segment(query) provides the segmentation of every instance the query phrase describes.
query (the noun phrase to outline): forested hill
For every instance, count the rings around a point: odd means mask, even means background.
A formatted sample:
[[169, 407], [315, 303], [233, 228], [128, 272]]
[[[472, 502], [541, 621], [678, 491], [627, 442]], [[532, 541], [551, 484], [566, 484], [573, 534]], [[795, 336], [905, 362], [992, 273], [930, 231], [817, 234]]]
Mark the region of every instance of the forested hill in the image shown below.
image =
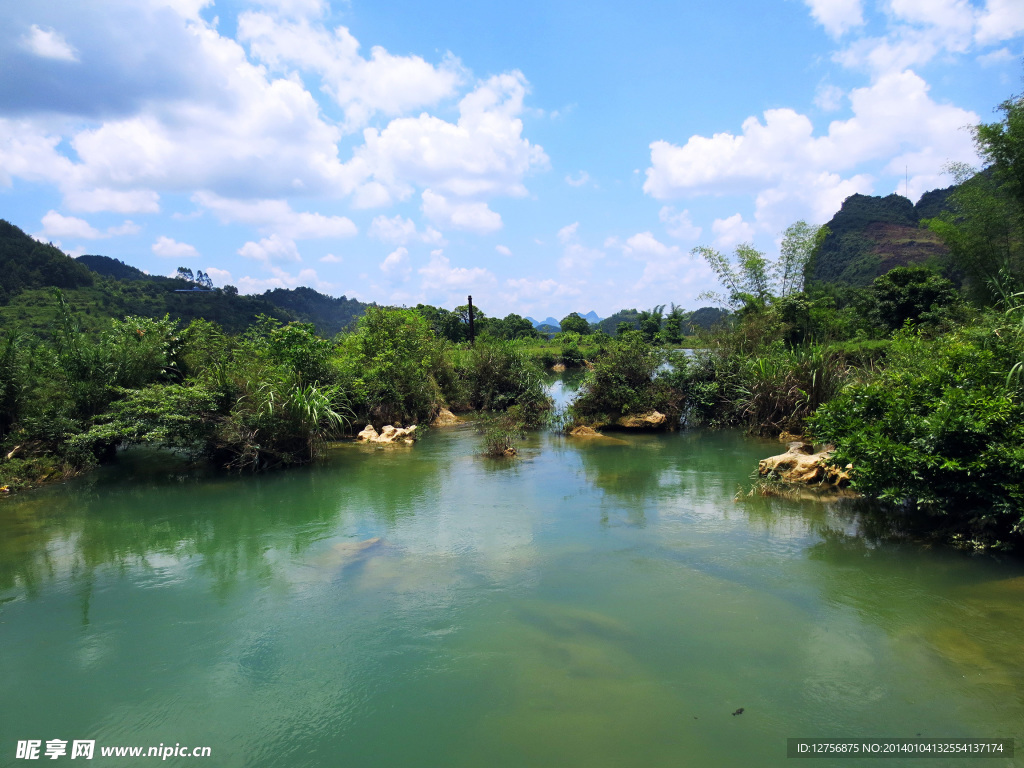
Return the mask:
[[920, 227], [922, 219], [934, 217], [945, 208], [946, 202], [954, 187], [927, 192], [915, 206], [905, 197], [894, 194], [884, 197], [855, 194], [847, 198], [840, 209], [827, 224], [830, 231], [810, 269], [810, 281], [841, 283], [864, 288], [875, 278], [895, 267], [943, 260], [949, 251], [935, 233]]
[[177, 291], [194, 286], [186, 280], [151, 275], [116, 259], [98, 255], [87, 255], [74, 260], [52, 245], [40, 243], [12, 224], [0, 219], [0, 326], [45, 332], [54, 320], [55, 306], [52, 290], [60, 287], [71, 306], [79, 312], [86, 329], [105, 327], [110, 319], [133, 315], [160, 318], [166, 314], [185, 323], [201, 317], [214, 322], [230, 333], [241, 333], [263, 314], [285, 321], [297, 320], [313, 323], [321, 335], [332, 336], [359, 317], [367, 305], [353, 299], [329, 297], [309, 288], [275, 289], [258, 296], [240, 295], [232, 288], [184, 293]]
[[41, 243], [30, 237], [19, 228], [4, 220], [0, 220], [0, 304], [4, 304], [25, 290], [52, 286], [67, 289], [91, 286], [95, 280], [92, 272], [66, 255], [54, 246]]

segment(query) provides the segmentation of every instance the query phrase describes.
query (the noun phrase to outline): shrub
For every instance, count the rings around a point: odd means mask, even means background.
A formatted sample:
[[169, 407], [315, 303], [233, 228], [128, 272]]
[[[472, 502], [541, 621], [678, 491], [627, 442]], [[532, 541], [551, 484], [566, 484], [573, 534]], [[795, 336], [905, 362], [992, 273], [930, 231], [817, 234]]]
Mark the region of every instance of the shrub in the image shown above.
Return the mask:
[[932, 519], [934, 526], [994, 547], [1020, 541], [1024, 531], [1024, 415], [1021, 383], [1009, 374], [1022, 352], [1019, 338], [992, 319], [932, 341], [908, 332], [897, 333], [891, 346], [888, 366], [865, 382], [848, 386], [836, 399], [822, 407], [810, 422], [816, 439], [836, 443], [835, 462], [855, 465], [854, 486], [869, 495], [897, 502]]

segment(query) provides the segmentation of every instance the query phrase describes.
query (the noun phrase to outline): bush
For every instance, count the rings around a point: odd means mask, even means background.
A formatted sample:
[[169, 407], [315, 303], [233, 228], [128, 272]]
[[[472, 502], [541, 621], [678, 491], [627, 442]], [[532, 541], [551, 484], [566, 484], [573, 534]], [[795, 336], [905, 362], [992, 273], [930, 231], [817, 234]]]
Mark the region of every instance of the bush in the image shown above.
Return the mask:
[[854, 486], [868, 495], [897, 502], [931, 519], [932, 527], [991, 546], [1020, 543], [1024, 532], [1024, 413], [1021, 383], [1010, 373], [1022, 354], [1020, 338], [993, 319], [931, 341], [908, 332], [897, 333], [890, 348], [887, 367], [865, 382], [848, 386], [836, 399], [822, 407], [810, 422], [816, 439], [836, 443], [835, 463], [854, 465]]
[[530, 427], [539, 427], [552, 404], [544, 389], [542, 369], [515, 342], [503, 341], [480, 341], [461, 358], [459, 370], [465, 384], [465, 390], [469, 405], [476, 409], [486, 411], [504, 411], [514, 408], [518, 409], [524, 425]]
[[605, 354], [596, 360], [581, 388], [582, 392], [572, 403], [569, 408], [573, 423], [612, 423], [625, 414], [638, 414], [657, 410], [668, 415], [668, 426], [676, 426], [680, 412], [679, 393], [672, 390], [669, 377], [656, 375], [665, 360], [664, 351], [647, 345], [639, 331], [627, 331], [620, 340], [609, 342]]

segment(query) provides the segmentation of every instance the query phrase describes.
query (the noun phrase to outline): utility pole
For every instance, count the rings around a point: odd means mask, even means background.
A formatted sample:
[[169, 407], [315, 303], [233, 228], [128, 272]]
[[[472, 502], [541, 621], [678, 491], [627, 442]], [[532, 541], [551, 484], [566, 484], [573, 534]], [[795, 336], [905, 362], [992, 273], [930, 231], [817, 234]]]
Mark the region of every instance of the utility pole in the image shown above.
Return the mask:
[[471, 346], [474, 346], [475, 341], [474, 312], [473, 304], [471, 294], [468, 298], [469, 333], [469, 338]]

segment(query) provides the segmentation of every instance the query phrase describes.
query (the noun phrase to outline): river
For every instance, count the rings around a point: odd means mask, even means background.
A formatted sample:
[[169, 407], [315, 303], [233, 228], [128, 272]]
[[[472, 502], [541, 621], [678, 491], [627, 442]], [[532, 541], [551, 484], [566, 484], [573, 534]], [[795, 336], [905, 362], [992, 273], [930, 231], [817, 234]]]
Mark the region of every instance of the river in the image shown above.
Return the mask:
[[[565, 766], [783, 766], [788, 737], [1012, 737], [1024, 744], [1024, 568], [1017, 562], [874, 540], [864, 535], [848, 506], [816, 500], [735, 499], [759, 459], [781, 450], [778, 444], [728, 432], [688, 432], [582, 441], [549, 433], [530, 435], [513, 461], [483, 458], [481, 437], [469, 426], [432, 430], [414, 447], [339, 446], [319, 465], [252, 478], [195, 471], [158, 452], [137, 451], [85, 478], [0, 500], [0, 765], [15, 765], [18, 740], [95, 740], [97, 765], [129, 764], [122, 758], [100, 758], [99, 746], [208, 745], [212, 759], [169, 758], [168, 762], [230, 766]], [[980, 761], [918, 759], [913, 765], [1022, 765], [1006, 758]], [[857, 765], [847, 760], [815, 760], [812, 765]]]

